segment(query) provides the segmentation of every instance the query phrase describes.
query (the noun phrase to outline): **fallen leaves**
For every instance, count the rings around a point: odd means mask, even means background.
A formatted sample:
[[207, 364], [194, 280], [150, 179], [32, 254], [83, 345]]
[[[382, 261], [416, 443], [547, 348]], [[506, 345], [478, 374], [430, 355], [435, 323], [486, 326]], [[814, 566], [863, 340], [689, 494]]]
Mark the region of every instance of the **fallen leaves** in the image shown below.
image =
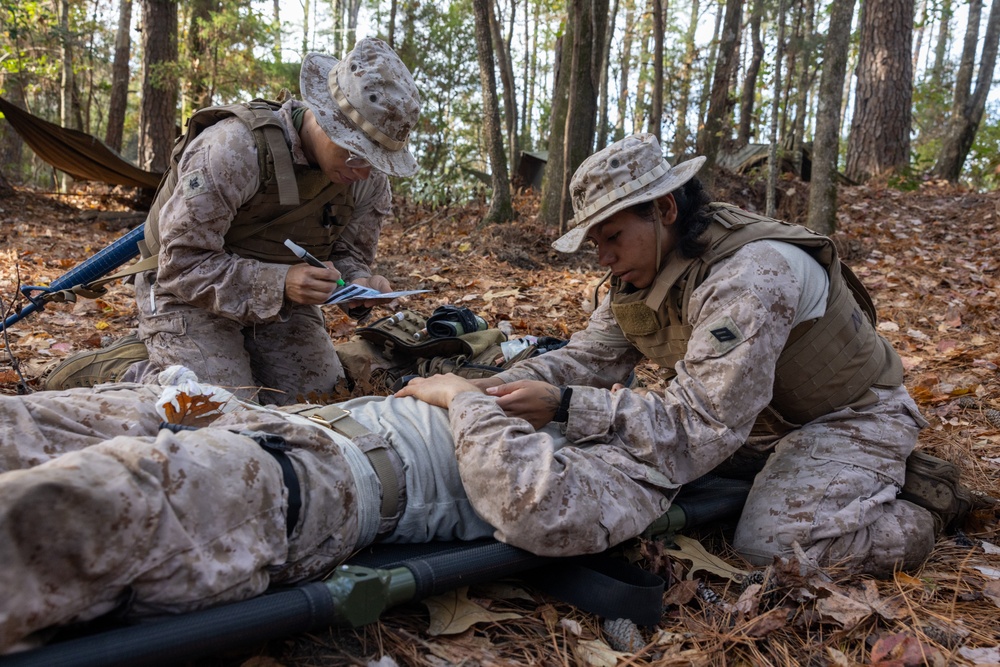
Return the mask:
[[430, 615], [430, 622], [426, 632], [432, 636], [458, 634], [479, 623], [493, 623], [505, 620], [519, 618], [520, 614], [513, 612], [493, 612], [468, 598], [468, 587], [463, 587], [444, 594], [425, 599], [421, 602], [427, 608]]

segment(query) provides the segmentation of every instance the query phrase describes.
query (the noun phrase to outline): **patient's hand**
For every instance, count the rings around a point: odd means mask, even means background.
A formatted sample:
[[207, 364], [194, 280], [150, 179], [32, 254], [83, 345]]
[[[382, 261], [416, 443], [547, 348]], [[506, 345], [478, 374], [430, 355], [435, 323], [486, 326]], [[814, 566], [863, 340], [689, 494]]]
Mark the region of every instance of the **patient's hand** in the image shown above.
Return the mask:
[[439, 407], [448, 408], [451, 402], [457, 394], [469, 391], [483, 393], [485, 392], [470, 381], [455, 374], [443, 374], [425, 378], [419, 377], [411, 379], [406, 386], [395, 393], [396, 398], [410, 396]]

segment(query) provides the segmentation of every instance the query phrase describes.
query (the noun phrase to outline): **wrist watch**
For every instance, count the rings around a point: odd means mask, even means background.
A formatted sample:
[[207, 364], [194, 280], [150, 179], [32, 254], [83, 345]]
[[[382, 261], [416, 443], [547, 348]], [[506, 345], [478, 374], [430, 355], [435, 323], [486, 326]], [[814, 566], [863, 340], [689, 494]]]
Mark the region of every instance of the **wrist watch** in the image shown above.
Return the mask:
[[568, 420], [569, 416], [569, 410], [572, 394], [572, 387], [564, 386], [559, 389], [561, 389], [560, 403], [553, 417], [552, 421], [565, 424]]

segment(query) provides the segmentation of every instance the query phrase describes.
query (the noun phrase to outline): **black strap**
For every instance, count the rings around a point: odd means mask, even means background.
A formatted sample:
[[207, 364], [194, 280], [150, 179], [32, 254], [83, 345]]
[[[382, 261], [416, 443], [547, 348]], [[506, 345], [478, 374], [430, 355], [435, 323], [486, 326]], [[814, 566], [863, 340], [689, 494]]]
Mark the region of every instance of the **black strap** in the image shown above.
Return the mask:
[[302, 504], [302, 499], [300, 483], [291, 461], [285, 452], [291, 448], [282, 437], [274, 434], [248, 431], [243, 431], [239, 433], [252, 439], [266, 451], [273, 456], [280, 466], [282, 470], [284, 484], [288, 491], [288, 505], [286, 515], [286, 536], [290, 538], [299, 520]]
[[548, 594], [583, 610], [609, 619], [628, 618], [638, 625], [651, 626], [660, 622], [662, 611], [662, 598], [664, 590], [664, 582], [662, 578], [625, 561], [605, 554], [598, 554], [573, 559], [536, 570], [529, 579], [533, 585]]

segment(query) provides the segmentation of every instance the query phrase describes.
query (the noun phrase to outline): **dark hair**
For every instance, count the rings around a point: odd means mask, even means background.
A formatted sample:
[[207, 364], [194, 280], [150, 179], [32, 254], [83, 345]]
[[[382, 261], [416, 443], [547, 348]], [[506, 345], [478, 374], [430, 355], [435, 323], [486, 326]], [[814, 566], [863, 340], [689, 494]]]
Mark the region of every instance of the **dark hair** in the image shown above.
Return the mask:
[[[679, 234], [678, 249], [682, 256], [689, 259], [700, 256], [707, 248], [707, 241], [700, 238], [710, 224], [712, 216], [707, 207], [711, 200], [699, 179], [694, 177], [679, 188], [672, 192], [678, 209], [676, 225]], [[629, 209], [637, 215], [649, 221], [655, 221], [654, 207], [656, 199], [634, 205]]]

